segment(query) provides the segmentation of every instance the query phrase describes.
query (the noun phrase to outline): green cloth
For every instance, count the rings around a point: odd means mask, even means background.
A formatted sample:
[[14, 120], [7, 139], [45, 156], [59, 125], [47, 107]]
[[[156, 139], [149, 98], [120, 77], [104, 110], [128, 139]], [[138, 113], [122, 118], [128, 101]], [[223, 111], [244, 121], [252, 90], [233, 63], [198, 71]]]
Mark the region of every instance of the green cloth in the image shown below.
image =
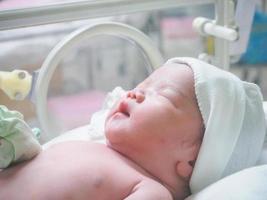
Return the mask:
[[0, 105], [0, 169], [6, 168], [13, 163], [31, 159], [41, 151], [41, 146], [38, 141], [37, 137], [40, 133], [39, 129], [32, 130], [27, 124], [24, 119], [22, 114], [16, 111], [12, 111], [8, 110], [5, 106]]

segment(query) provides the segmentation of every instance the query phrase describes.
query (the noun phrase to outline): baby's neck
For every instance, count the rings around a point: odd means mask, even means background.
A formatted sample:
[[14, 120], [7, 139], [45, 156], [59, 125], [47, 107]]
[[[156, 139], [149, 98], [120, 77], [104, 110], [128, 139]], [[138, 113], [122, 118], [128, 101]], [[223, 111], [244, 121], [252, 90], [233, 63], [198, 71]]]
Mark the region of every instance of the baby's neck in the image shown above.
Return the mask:
[[169, 158], [171, 157], [165, 155], [159, 156], [159, 155], [156, 157], [152, 156], [149, 158], [155, 158], [151, 160], [146, 162], [140, 165], [142, 166], [151, 174], [155, 177], [172, 193], [174, 197], [177, 197], [174, 199], [183, 199], [185, 198], [185, 194], [189, 194], [189, 183], [186, 181], [176, 173], [176, 162], [173, 160]]
[[139, 153], [133, 154], [127, 154], [126, 157], [130, 159], [132, 161], [138, 165], [137, 170], [141, 173], [151, 178], [165, 186], [172, 194], [175, 198], [176, 199], [183, 199], [190, 193], [188, 181], [185, 180], [177, 175], [176, 170], [176, 164], [175, 159], [172, 159], [171, 156], [166, 156], [166, 154], [160, 155], [161, 153], [158, 152], [153, 155], [155, 153], [149, 153], [149, 155], [143, 155], [141, 158]]

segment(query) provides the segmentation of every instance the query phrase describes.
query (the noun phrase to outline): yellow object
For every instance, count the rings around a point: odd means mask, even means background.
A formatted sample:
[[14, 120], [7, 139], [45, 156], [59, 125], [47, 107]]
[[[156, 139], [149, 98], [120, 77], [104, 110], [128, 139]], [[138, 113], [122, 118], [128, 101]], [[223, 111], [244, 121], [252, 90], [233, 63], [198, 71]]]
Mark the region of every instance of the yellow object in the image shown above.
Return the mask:
[[214, 43], [214, 37], [210, 36], [208, 38], [207, 36], [206, 45], [207, 53], [210, 55], [214, 55], [215, 49], [214, 50], [214, 45], [215, 41]]
[[2, 89], [7, 95], [10, 99], [15, 100], [22, 100], [29, 94], [31, 87], [32, 81], [32, 77], [27, 71], [23, 70], [15, 70], [11, 72], [8, 72], [0, 71], [0, 89]]

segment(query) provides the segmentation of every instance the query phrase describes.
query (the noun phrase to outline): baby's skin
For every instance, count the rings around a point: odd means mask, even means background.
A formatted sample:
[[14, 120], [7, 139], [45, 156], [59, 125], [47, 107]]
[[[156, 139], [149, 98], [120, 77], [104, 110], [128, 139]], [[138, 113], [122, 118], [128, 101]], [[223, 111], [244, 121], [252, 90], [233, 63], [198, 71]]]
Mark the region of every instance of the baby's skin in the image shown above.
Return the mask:
[[69, 199], [82, 200], [160, 200], [183, 199], [190, 194], [189, 182], [203, 135], [203, 125], [201, 116], [198, 108], [194, 90], [193, 72], [188, 66], [180, 64], [171, 64], [162, 67], [157, 70], [144, 81], [119, 100], [107, 117], [105, 125], [105, 132], [107, 144], [100, 144], [87, 141], [74, 141], [55, 144], [42, 152], [31, 161], [22, 163], [0, 172], [0, 200], [65, 200]]
[[136, 164], [120, 154], [104, 145], [87, 141], [77, 141], [73, 142], [66, 142], [55, 145], [44, 151], [34, 159], [30, 161], [11, 168], [0, 173], [0, 200], [66, 200], [70, 199], [81, 200], [102, 200], [143, 199], [144, 193], [149, 194], [149, 199], [165, 199], [167, 200], [172, 199], [170, 192]]

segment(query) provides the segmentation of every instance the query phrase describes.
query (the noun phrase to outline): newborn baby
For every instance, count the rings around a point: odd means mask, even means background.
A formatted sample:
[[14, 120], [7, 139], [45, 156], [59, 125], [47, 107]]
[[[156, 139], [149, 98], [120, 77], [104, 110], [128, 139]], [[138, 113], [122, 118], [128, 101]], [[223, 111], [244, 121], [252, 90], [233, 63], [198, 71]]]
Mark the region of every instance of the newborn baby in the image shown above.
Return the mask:
[[92, 199], [96, 200], [147, 199], [182, 199], [189, 195], [189, 181], [201, 142], [203, 131], [203, 125], [201, 115], [198, 108], [194, 90], [194, 80], [191, 68], [183, 64], [169, 64], [158, 69], [149, 77], [119, 101], [114, 107], [107, 118], [105, 126], [106, 131], [107, 145], [81, 141], [60, 143], [49, 148], [41, 153], [31, 161], [17, 165], [7, 169], [0, 173], [0, 199], [36, 199], [40, 200], [55, 199]]
[[[225, 176], [241, 169], [254, 165], [263, 142], [264, 134], [264, 119], [260, 93], [256, 85], [248, 85], [229, 73], [194, 59], [174, 59], [158, 69], [134, 89], [121, 98], [108, 115], [105, 125], [105, 133], [108, 144], [102, 144], [85, 141], [72, 141], [55, 144], [42, 152], [30, 161], [19, 164], [0, 172], [0, 199], [14, 199], [63, 200], [67, 199], [120, 200], [154, 200], [183, 199], [190, 194], [190, 190], [194, 193]], [[233, 166], [231, 162], [236, 156], [235, 152], [239, 150], [239, 140], [253, 143], [255, 145], [247, 146], [248, 151], [243, 151], [237, 156], [245, 154], [246, 158], [235, 162]], [[243, 129], [247, 123], [249, 127], [249, 137]], [[228, 106], [221, 106], [224, 101]], [[226, 118], [221, 115], [224, 110]], [[255, 153], [251, 157], [250, 152]], [[223, 85], [224, 90], [220, 90]], [[253, 121], [249, 118], [253, 116]], [[253, 135], [254, 131], [258, 135]], [[246, 137], [242, 137], [243, 132]]]

